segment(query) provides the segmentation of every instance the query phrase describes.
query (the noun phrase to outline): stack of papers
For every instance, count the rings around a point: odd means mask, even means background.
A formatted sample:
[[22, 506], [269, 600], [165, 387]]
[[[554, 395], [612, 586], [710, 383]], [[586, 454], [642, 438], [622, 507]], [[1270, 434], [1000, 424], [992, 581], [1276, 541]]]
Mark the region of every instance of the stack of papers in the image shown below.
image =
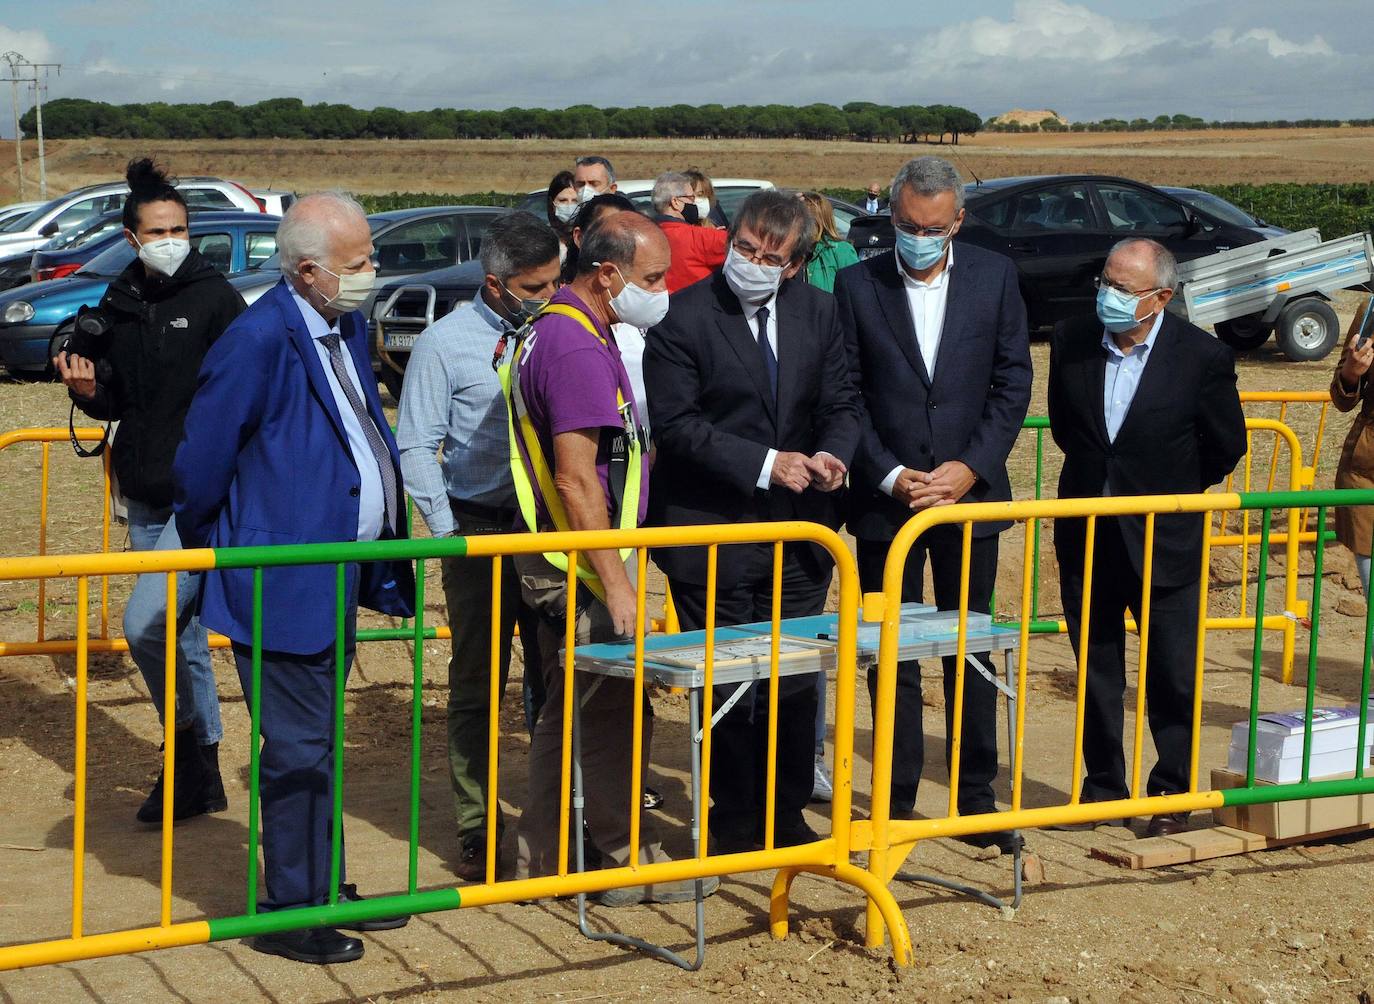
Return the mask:
[[[1255, 778], [1276, 784], [1300, 781], [1302, 774], [1302, 759], [1306, 721], [1303, 710], [1259, 715], [1256, 732]], [[1357, 765], [1355, 750], [1358, 735], [1359, 713], [1357, 708], [1318, 708], [1312, 714], [1310, 778], [1352, 773]], [[1233, 724], [1227, 769], [1242, 775], [1246, 773], [1249, 741], [1249, 721]], [[1363, 763], [1369, 765], [1371, 744], [1374, 740], [1374, 721], [1366, 730]]]

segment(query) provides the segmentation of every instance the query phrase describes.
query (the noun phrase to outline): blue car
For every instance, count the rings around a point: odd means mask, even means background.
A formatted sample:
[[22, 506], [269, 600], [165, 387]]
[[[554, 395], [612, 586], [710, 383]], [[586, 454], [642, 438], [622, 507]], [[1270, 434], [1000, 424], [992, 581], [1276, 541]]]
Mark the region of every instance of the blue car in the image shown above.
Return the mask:
[[[0, 294], [0, 363], [13, 372], [49, 373], [55, 348], [70, 332], [80, 306], [98, 304], [109, 285], [135, 258], [135, 250], [121, 240], [91, 260], [69, 277], [19, 287]], [[237, 212], [195, 214], [189, 225], [192, 245], [223, 274], [235, 275], [258, 265], [275, 253], [278, 216]]]

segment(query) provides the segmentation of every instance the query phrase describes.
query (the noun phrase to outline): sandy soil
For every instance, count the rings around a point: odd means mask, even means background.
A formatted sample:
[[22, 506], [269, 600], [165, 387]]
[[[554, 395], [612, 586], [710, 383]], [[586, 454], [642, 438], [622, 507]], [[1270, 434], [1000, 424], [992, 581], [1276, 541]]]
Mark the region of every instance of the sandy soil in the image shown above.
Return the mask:
[[[364, 961], [326, 969], [299, 966], [229, 943], [4, 974], [0, 1002], [252, 999], [291, 1001], [409, 1000], [459, 992], [474, 1000], [554, 1001], [729, 998], [1076, 1001], [1357, 1001], [1374, 985], [1373, 931], [1364, 896], [1374, 843], [1357, 839], [1131, 873], [1089, 857], [1092, 845], [1135, 839], [1120, 828], [1090, 834], [1038, 832], [1028, 838], [1046, 871], [1011, 921], [987, 907], [930, 887], [902, 886], [898, 892], [917, 948], [916, 968], [898, 972], [885, 952], [862, 949], [862, 902], [852, 890], [805, 876], [793, 888], [793, 937], [776, 943], [766, 933], [768, 874], [732, 876], [708, 904], [709, 946], [705, 967], [695, 975], [579, 936], [570, 903], [502, 906], [416, 918], [403, 930], [368, 936]], [[0, 888], [0, 945], [63, 936], [70, 919], [73, 705], [71, 658], [0, 660]], [[85, 920], [88, 933], [156, 923], [159, 833], [136, 826], [132, 814], [157, 771], [159, 731], [137, 672], [124, 657], [92, 662]], [[364, 647], [349, 683], [346, 794], [350, 877], [369, 895], [399, 890], [405, 883], [410, 648], [400, 643]], [[216, 654], [227, 734], [222, 754], [231, 809], [177, 827], [174, 916], [180, 920], [239, 914], [243, 910], [248, 722], [232, 664]], [[1026, 804], [1054, 804], [1069, 789], [1074, 680], [1068, 645], [1060, 638], [1036, 638], [1029, 663]], [[420, 886], [449, 885], [455, 852], [443, 743], [445, 646], [425, 647]], [[1358, 700], [1362, 624], [1349, 557], [1334, 547], [1328, 559], [1317, 688], [1321, 703]], [[1204, 768], [1224, 760], [1228, 729], [1248, 708], [1252, 638], [1244, 633], [1209, 638], [1202, 757]], [[669, 799], [658, 817], [673, 854], [687, 850], [686, 711], [682, 697], [661, 696], [651, 784]], [[81, 467], [60, 443], [53, 451], [53, 550], [87, 550], [98, 522], [90, 461]], [[0, 554], [33, 550], [35, 451], [0, 457]], [[1012, 878], [1007, 860], [983, 860], [963, 843], [935, 842], [917, 848], [912, 866], [1008, 895]], [[65, 398], [53, 385], [0, 381], [0, 428], [65, 422]], [[644, 907], [592, 916], [685, 950], [690, 943], [690, 907]], [[1241, 387], [1319, 389], [1330, 379], [1328, 364], [1293, 365], [1262, 353], [1241, 364]], [[522, 803], [526, 744], [513, 682], [503, 713], [502, 794], [513, 815]], [[947, 800], [939, 685], [927, 687], [930, 763], [918, 808], [937, 815]], [[0, 638], [33, 638], [35, 609], [32, 586], [0, 584]], [[1300, 657], [1292, 688], [1278, 682], [1277, 635], [1265, 637], [1262, 705], [1275, 710], [1300, 706], [1306, 661]], [[857, 703], [856, 815], [868, 810], [871, 727], [862, 685]], [[1236, 561], [1219, 561], [1213, 576], [1213, 611], [1235, 608], [1242, 578]], [[53, 588], [47, 609], [50, 636], [72, 635], [70, 591]], [[1019, 580], [1020, 538], [1005, 539], [1000, 593], [1009, 601]], [[1040, 578], [1045, 612], [1058, 609], [1057, 587], [1046, 561]], [[1347, 422], [1337, 418], [1326, 440], [1331, 456]], [[810, 821], [824, 832], [830, 821], [822, 810]], [[129, 583], [114, 582], [115, 610]], [[1047, 353], [1037, 344], [1035, 360], [1043, 373]]]
[[[578, 155], [594, 151], [612, 158], [620, 178], [652, 178], [671, 165], [695, 165], [714, 177], [767, 178], [780, 185], [863, 187], [871, 177], [890, 178], [904, 160], [928, 152], [953, 157], [963, 170], [984, 178], [1049, 173], [1097, 173], [1122, 175], [1157, 184], [1369, 181], [1374, 151], [1374, 128], [1344, 128], [1161, 133], [1079, 134], [980, 134], [953, 146], [787, 140], [409, 141], [152, 141], [93, 139], [53, 141], [47, 145], [49, 186], [53, 193], [118, 177], [131, 157], [155, 153], [180, 175], [214, 174], [255, 186], [271, 186], [302, 192], [337, 187], [365, 193], [519, 191], [541, 188]], [[18, 198], [13, 172], [0, 173], [0, 202]], [[25, 146], [26, 161], [37, 152]], [[25, 176], [36, 177], [36, 164]]]

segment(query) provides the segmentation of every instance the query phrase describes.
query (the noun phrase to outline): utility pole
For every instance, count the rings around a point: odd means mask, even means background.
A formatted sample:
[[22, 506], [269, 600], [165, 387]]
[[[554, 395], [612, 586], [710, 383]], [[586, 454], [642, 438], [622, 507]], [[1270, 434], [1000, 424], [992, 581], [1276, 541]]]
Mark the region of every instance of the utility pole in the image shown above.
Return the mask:
[[[36, 129], [38, 148], [40, 198], [47, 200], [46, 164], [42, 120], [42, 93], [46, 89], [48, 71], [55, 68], [60, 75], [61, 63], [33, 63], [17, 52], [10, 51], [0, 55], [0, 59], [9, 64], [12, 95], [20, 200], [24, 198], [24, 183], [21, 140], [19, 123], [18, 86], [21, 82], [29, 84], [33, 89], [35, 100]], [[41, 69], [43, 73], [41, 80], [38, 73]]]
[[9, 64], [10, 72], [8, 79], [12, 86], [12, 103], [16, 158], [18, 181], [18, 193], [19, 201], [25, 201], [25, 188], [22, 157], [21, 135], [19, 126], [18, 89], [19, 77], [17, 73], [17, 64], [24, 59], [19, 53], [11, 51], [0, 54], [0, 59]]

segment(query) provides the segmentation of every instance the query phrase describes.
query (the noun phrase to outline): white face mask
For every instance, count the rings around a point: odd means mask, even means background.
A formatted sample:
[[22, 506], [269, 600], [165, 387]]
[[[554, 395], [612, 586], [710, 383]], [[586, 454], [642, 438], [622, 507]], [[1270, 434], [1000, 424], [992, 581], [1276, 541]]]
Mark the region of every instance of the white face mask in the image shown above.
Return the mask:
[[739, 254], [731, 243], [723, 268], [723, 275], [730, 288], [741, 300], [751, 303], [759, 303], [767, 300], [776, 293], [782, 280], [783, 267], [754, 264]]
[[610, 305], [620, 322], [645, 330], [655, 326], [663, 320], [669, 309], [669, 295], [666, 290], [655, 292], [644, 289], [627, 280], [616, 266], [617, 272], [625, 283], [624, 288], [610, 299]]
[[703, 196], [698, 195], [696, 198], [696, 204], [698, 208], [698, 213], [699, 219], [704, 220], [708, 217], [711, 209], [711, 204], [709, 199]]
[[555, 217], [562, 222], [567, 223], [571, 221], [576, 215], [580, 208], [580, 202], [575, 203], [554, 203], [554, 210]]
[[167, 238], [142, 244], [135, 235], [135, 241], [139, 244], [138, 256], [148, 269], [165, 277], [173, 276], [190, 253], [190, 240], [177, 238]]
[[583, 185], [578, 190], [578, 202], [579, 206], [589, 201], [601, 193], [589, 183]]
[[334, 296], [325, 300], [321, 306], [336, 309], [345, 313], [359, 309], [366, 300], [373, 288], [375, 277], [375, 271], [346, 274], [336, 274], [318, 262], [314, 262], [317, 267], [339, 280], [339, 288]]

